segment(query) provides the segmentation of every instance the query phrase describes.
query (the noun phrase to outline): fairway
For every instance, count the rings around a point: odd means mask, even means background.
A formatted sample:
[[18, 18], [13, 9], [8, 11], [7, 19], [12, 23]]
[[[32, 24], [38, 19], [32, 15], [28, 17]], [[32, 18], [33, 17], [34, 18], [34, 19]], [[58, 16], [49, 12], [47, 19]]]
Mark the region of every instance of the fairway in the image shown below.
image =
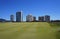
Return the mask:
[[0, 23], [0, 39], [56, 39], [56, 30], [51, 27], [47, 22], [27, 22], [15, 23], [9, 22], [11, 23]]

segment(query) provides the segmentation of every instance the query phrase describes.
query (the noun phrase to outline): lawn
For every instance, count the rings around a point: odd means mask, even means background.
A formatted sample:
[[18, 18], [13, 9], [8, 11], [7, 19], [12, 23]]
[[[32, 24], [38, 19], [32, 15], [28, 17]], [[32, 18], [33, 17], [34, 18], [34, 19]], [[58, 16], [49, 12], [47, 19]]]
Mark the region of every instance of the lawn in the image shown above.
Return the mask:
[[50, 26], [53, 27], [53, 28], [56, 32], [56, 38], [59, 39], [60, 39], [60, 22], [49, 22]]
[[52, 26], [48, 23], [46, 22], [27, 22], [15, 23], [9, 22], [11, 23], [0, 23], [0, 39], [60, 39], [56, 36], [58, 36], [56, 29], [57, 31], [57, 28], [50, 27]]

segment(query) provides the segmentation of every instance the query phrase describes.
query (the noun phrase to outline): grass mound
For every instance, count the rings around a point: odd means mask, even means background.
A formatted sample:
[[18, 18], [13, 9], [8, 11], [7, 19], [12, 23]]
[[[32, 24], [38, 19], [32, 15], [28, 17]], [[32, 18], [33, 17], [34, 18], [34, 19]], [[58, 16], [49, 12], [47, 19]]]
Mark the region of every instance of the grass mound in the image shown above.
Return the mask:
[[59, 26], [60, 28], [60, 22], [49, 22], [50, 26]]
[[48, 22], [52, 28], [56, 31], [56, 39], [60, 39], [60, 22]]

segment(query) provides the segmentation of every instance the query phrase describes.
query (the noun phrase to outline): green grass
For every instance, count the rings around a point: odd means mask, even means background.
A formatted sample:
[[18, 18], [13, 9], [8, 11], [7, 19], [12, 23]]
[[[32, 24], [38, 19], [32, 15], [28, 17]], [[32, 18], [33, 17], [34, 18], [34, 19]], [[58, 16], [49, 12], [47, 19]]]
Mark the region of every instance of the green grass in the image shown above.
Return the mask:
[[60, 22], [49, 22], [50, 26], [53, 27], [54, 30], [56, 30], [56, 38], [59, 39], [60, 39]]
[[51, 27], [49, 23], [43, 22], [27, 22], [17, 23], [13, 23], [9, 22], [11, 23], [0, 23], [0, 39], [59, 39], [58, 35], [59, 36], [57, 33], [59, 32], [56, 32], [57, 28], [55, 28]]
[[60, 27], [60, 22], [49, 22], [50, 26], [54, 27], [52, 26], [56, 27], [54, 26], [58, 27], [56, 26]]

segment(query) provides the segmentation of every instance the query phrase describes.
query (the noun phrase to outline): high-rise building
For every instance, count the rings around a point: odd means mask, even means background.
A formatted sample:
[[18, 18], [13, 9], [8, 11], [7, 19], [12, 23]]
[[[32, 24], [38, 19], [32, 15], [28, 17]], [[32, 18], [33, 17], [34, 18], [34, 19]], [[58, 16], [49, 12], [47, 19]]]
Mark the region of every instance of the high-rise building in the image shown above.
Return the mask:
[[33, 16], [30, 14], [26, 16], [26, 21], [29, 22], [33, 21]]
[[46, 22], [50, 21], [50, 16], [49, 15], [45, 15], [45, 20]]
[[10, 15], [10, 21], [13, 22], [14, 20], [14, 15]]
[[36, 21], [36, 17], [34, 15], [33, 17], [33, 21]]
[[39, 21], [43, 22], [44, 20], [44, 16], [40, 16], [38, 17], [38, 21]]
[[22, 22], [23, 21], [22, 12], [20, 11], [21, 12], [16, 12], [16, 22]]

